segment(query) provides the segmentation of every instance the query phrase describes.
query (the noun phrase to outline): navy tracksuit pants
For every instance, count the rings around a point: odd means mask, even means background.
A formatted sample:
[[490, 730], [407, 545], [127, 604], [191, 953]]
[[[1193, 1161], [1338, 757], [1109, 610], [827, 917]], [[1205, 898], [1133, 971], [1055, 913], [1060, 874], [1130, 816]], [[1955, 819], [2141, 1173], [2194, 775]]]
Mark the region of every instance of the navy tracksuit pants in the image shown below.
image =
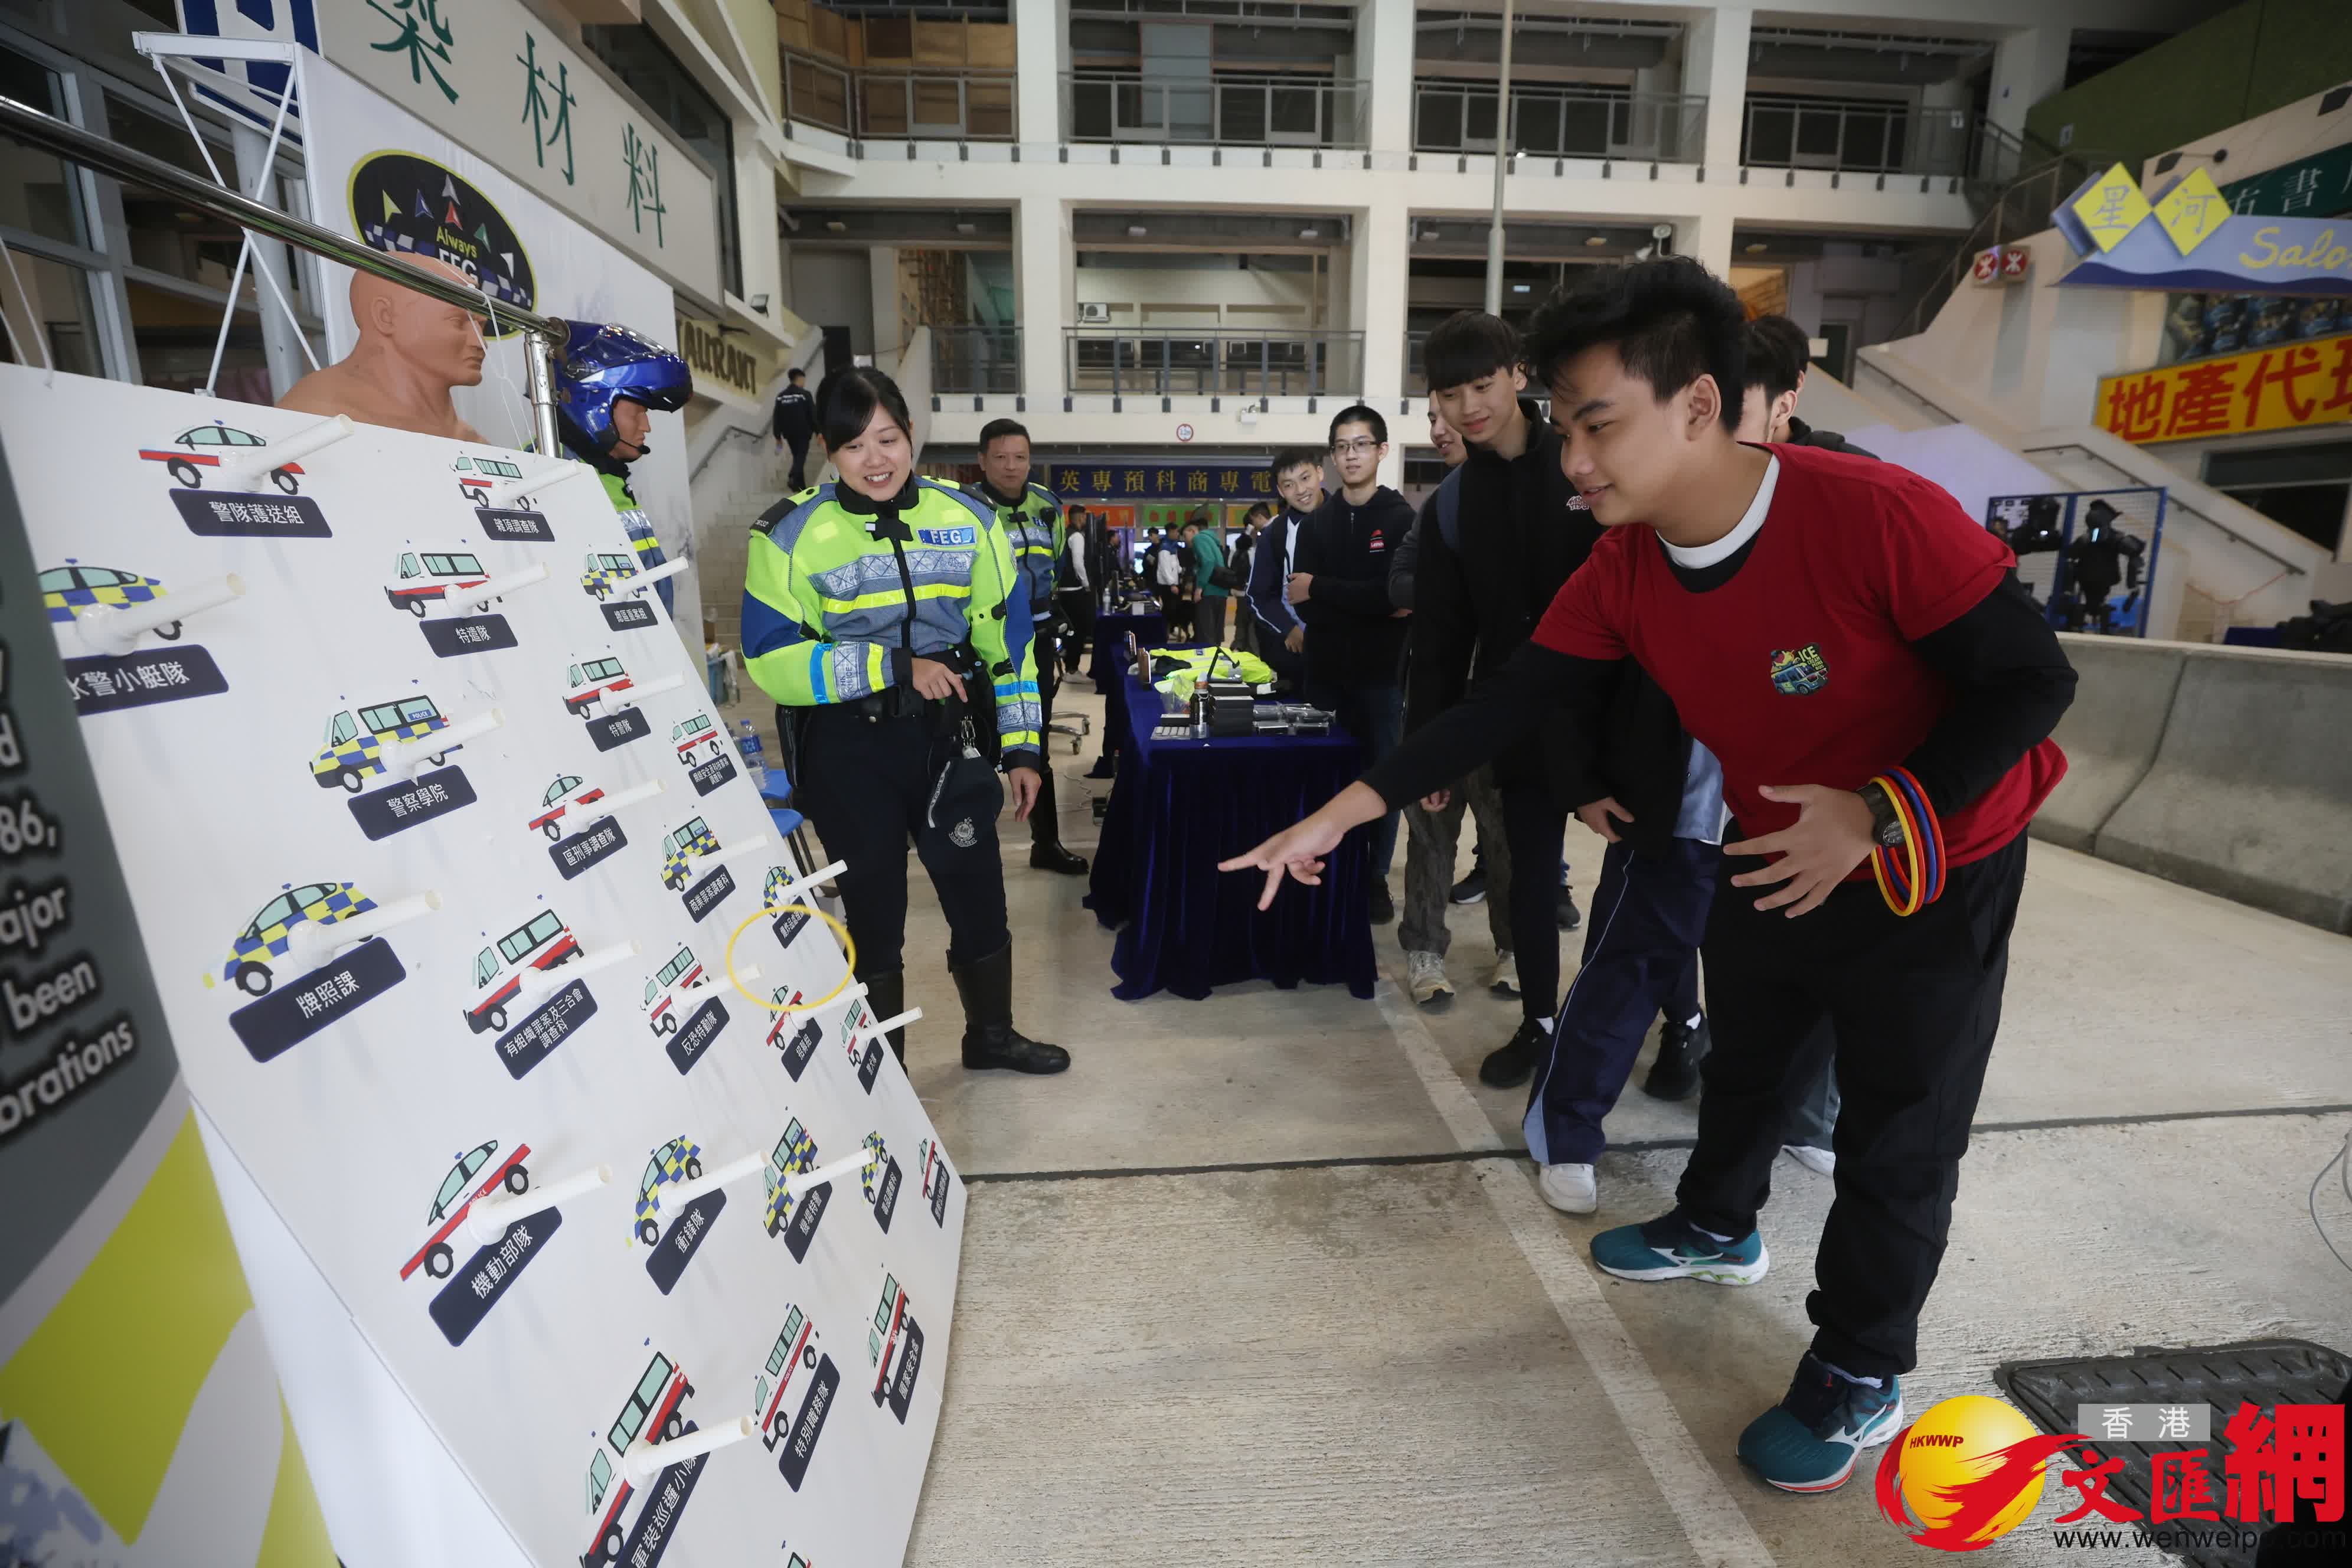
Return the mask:
[[1604, 1148], [1602, 1121], [1623, 1089], [1653, 1020], [1662, 1012], [1681, 1020], [1698, 1013], [1696, 953], [1706, 928], [1722, 856], [1719, 845], [1675, 837], [1667, 854], [1638, 856], [1625, 841], [1608, 845], [1587, 923], [1582, 962], [1555, 1019], [1549, 1057], [1535, 1078], [1522, 1129], [1537, 1163], [1594, 1163]]

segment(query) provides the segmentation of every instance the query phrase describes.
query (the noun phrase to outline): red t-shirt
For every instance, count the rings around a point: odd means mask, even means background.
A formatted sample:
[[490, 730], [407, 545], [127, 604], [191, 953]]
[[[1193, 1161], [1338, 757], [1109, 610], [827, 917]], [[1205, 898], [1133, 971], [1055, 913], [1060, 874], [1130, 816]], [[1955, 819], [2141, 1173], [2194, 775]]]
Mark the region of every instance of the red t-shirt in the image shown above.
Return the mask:
[[[1758, 787], [1817, 784], [1852, 791], [1908, 755], [1927, 735], [1948, 703], [1948, 685], [1907, 646], [1974, 607], [1999, 585], [2016, 558], [1937, 485], [1895, 465], [1810, 447], [1773, 446], [1780, 470], [1765, 521], [1731, 580], [1702, 594], [1684, 588], [1649, 525], [1612, 526], [1559, 592], [1533, 637], [1558, 653], [1587, 658], [1634, 658], [1675, 703], [1684, 726], [1721, 761], [1728, 805], [1749, 837], [1791, 826], [1797, 808], [1764, 800]], [[1948, 864], [1957, 866], [1989, 855], [2015, 837], [2064, 773], [2064, 757], [2053, 741], [2042, 739], [1982, 795], [1942, 821]]]

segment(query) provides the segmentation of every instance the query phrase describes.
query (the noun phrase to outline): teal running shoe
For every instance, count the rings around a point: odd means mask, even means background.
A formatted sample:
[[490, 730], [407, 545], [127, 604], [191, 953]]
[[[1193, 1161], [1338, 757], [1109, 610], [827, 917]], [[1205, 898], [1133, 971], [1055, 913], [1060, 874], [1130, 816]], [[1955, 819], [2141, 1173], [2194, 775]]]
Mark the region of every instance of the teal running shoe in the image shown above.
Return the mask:
[[1692, 1277], [1718, 1284], [1747, 1285], [1765, 1278], [1769, 1261], [1759, 1231], [1729, 1242], [1719, 1243], [1685, 1219], [1679, 1207], [1665, 1215], [1640, 1225], [1617, 1227], [1600, 1233], [1590, 1244], [1594, 1262], [1605, 1272], [1622, 1279], [1648, 1281]]
[[1750, 1423], [1737, 1446], [1738, 1458], [1769, 1485], [1793, 1493], [1824, 1493], [1844, 1485], [1864, 1450], [1888, 1442], [1903, 1429], [1899, 1379], [1890, 1376], [1876, 1387], [1842, 1376], [1813, 1353], [1806, 1353], [1784, 1401]]

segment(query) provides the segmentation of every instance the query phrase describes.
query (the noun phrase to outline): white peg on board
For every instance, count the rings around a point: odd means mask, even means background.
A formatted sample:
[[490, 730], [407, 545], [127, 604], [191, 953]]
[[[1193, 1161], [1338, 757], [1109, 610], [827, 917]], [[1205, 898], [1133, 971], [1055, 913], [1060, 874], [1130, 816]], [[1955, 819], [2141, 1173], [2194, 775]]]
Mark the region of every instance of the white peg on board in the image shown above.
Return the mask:
[[418, 738], [403, 742], [381, 754], [380, 761], [389, 773], [405, 780], [434, 763], [433, 758], [445, 758], [447, 752], [463, 743], [499, 730], [504, 723], [502, 709], [493, 708], [470, 718], [446, 725]]
[[627, 693], [628, 700], [633, 701], [642, 698], [658, 695], [680, 689], [687, 683], [684, 676], [675, 675], [652, 681], [633, 683]]
[[776, 908], [797, 902], [805, 902], [814, 893], [815, 886], [845, 871], [845, 861], [836, 860], [814, 871], [790, 879], [768, 902], [768, 907]]
[[468, 589], [453, 591], [451, 596], [456, 599], [479, 602], [498, 598], [548, 579], [549, 571], [545, 563], [538, 563], [517, 572], [488, 578]]
[[891, 1031], [920, 1020], [924, 1015], [920, 1008], [910, 1008], [890, 1018], [868, 1023], [856, 1032], [859, 1043], [887, 1035]]
[[223, 465], [222, 478], [227, 489], [247, 489], [271, 474], [308, 456], [355, 434], [355, 424], [349, 416], [338, 415], [325, 419], [237, 463]]
[[475, 1200], [467, 1212], [467, 1228], [473, 1241], [483, 1246], [499, 1239], [513, 1221], [609, 1184], [614, 1177], [610, 1165], [601, 1163], [551, 1184], [529, 1186], [522, 1194], [498, 1194]]
[[870, 1152], [862, 1147], [859, 1152], [806, 1172], [789, 1173], [782, 1177], [782, 1184], [791, 1197], [796, 1201], [816, 1187], [837, 1179], [845, 1179], [854, 1174], [860, 1174], [870, 1158]]
[[778, 848], [776, 841], [770, 836], [761, 837], [695, 858], [703, 868], [751, 859], [773, 859]]
[[683, 1207], [721, 1187], [761, 1173], [768, 1168], [768, 1155], [762, 1152], [740, 1156], [718, 1167], [707, 1167], [701, 1177], [657, 1185], [655, 1193], [662, 1208]]
[[520, 980], [520, 994], [532, 1002], [558, 991], [573, 981], [643, 955], [643, 944], [634, 940], [589, 952], [551, 969], [529, 969]]
[[635, 574], [622, 581], [619, 585], [622, 591], [633, 595], [642, 594], [646, 589], [686, 570], [689, 563], [684, 556], [668, 559], [659, 564]]
[[635, 1443], [624, 1457], [623, 1468], [633, 1486], [642, 1489], [652, 1486], [665, 1468], [753, 1437], [757, 1429], [753, 1417], [748, 1413], [659, 1444]]
[[490, 489], [490, 500], [494, 507], [503, 509], [574, 476], [590, 471], [586, 465], [563, 459], [539, 473], [516, 479], [499, 481]]
[[666, 787], [662, 781], [656, 779], [627, 789], [604, 795], [601, 801], [589, 803], [593, 806], [608, 813], [657, 798], [665, 793]]
[[736, 966], [734, 973], [736, 977], [742, 984], [749, 985], [754, 984], [761, 977], [762, 972], [757, 964], [744, 964]]
[[288, 942], [300, 962], [318, 963], [341, 949], [360, 943], [394, 928], [438, 910], [443, 903], [436, 891], [426, 890], [332, 922], [307, 921], [289, 929]]
[[134, 651], [140, 636], [240, 598], [247, 590], [243, 578], [234, 574], [222, 578], [206, 580], [137, 605], [93, 606], [81, 610], [75, 620], [86, 642], [101, 652], [120, 656]]

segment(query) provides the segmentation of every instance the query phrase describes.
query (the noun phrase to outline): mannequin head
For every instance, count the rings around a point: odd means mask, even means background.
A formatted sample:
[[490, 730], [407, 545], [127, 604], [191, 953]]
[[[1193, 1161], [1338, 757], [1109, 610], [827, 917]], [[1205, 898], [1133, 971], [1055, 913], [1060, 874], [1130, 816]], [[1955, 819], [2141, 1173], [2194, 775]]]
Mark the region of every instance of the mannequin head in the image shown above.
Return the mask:
[[[365, 272], [354, 272], [350, 289], [351, 309], [358, 329], [361, 351], [388, 355], [421, 378], [448, 386], [479, 384], [486, 351], [470, 312]], [[397, 256], [403, 264], [473, 288], [473, 282], [458, 268], [436, 259]]]

